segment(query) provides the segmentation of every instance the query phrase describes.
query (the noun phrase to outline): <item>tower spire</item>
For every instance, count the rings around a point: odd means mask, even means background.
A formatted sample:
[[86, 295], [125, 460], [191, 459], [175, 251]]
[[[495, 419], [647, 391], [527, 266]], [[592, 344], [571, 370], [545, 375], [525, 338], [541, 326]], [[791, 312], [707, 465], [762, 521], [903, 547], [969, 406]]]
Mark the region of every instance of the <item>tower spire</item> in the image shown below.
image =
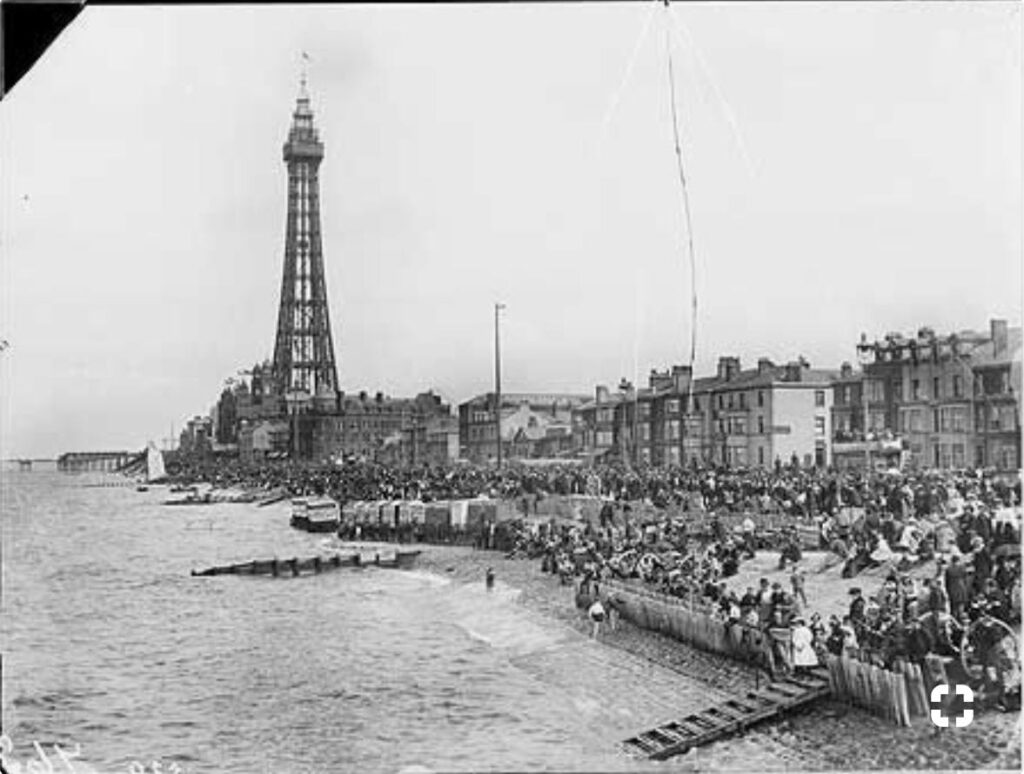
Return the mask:
[[306, 86], [306, 62], [309, 58], [304, 51], [299, 94], [287, 140], [283, 147], [283, 158], [287, 168], [288, 198], [284, 263], [277, 331], [273, 363], [273, 376], [279, 396], [290, 396], [293, 401], [333, 404], [337, 395], [338, 381], [329, 317], [321, 237], [318, 169], [325, 152], [314, 123]]

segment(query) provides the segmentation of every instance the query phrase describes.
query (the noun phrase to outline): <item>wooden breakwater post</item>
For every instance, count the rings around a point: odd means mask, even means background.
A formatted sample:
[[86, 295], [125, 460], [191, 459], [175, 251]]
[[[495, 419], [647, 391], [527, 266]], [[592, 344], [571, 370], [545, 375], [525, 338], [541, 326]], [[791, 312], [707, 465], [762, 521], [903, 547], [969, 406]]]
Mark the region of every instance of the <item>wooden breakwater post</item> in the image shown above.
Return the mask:
[[829, 671], [830, 687], [835, 698], [857, 706], [901, 726], [911, 726], [913, 717], [928, 717], [930, 710], [926, 686], [921, 668], [917, 665], [901, 660], [896, 662], [893, 671], [847, 655], [835, 656], [830, 654], [825, 661]]
[[[599, 582], [600, 597], [606, 604], [614, 596], [614, 606], [622, 617], [640, 628], [658, 632], [705, 651], [734, 658], [772, 671], [777, 661], [773, 648], [773, 635], [769, 632], [716, 619], [703, 608], [684, 599], [614, 580]], [[930, 709], [928, 700], [930, 685], [919, 665], [899, 660], [891, 670], [848, 655], [837, 657], [829, 654], [826, 658], [830, 691], [834, 698], [857, 706], [900, 726], [910, 726], [914, 717], [928, 717]], [[579, 593], [576, 600], [578, 606], [586, 608], [594, 599], [594, 593]]]
[[[771, 648], [771, 638], [762, 632], [736, 623], [732, 624], [716, 619], [707, 612], [705, 605], [615, 580], [598, 583], [602, 600], [606, 605], [613, 604], [623, 618], [640, 628], [658, 632], [704, 651], [737, 659], [756, 666], [770, 669], [774, 663]], [[593, 594], [577, 594], [577, 605], [582, 607], [593, 602]]]

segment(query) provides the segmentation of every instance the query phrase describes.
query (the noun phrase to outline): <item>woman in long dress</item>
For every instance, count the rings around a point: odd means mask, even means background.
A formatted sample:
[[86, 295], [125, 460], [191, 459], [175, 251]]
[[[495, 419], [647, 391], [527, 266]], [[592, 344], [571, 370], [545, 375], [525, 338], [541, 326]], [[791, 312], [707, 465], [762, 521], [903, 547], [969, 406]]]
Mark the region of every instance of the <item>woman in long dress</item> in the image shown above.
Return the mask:
[[813, 647], [813, 633], [802, 617], [797, 617], [794, 621], [791, 636], [794, 670], [798, 674], [805, 673], [811, 668], [818, 665], [818, 659]]

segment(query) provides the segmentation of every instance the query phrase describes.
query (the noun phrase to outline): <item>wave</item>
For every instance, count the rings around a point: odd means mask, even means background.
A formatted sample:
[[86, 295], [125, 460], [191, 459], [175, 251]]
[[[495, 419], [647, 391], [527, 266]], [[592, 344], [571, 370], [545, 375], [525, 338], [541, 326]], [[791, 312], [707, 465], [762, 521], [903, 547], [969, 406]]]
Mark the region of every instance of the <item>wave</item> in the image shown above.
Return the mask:
[[450, 610], [453, 623], [473, 639], [499, 650], [507, 651], [510, 657], [518, 656], [544, 649], [563, 641], [567, 633], [560, 624], [535, 621], [525, 609], [516, 604], [522, 590], [499, 582], [489, 591], [482, 584], [462, 585], [454, 588], [444, 601]]

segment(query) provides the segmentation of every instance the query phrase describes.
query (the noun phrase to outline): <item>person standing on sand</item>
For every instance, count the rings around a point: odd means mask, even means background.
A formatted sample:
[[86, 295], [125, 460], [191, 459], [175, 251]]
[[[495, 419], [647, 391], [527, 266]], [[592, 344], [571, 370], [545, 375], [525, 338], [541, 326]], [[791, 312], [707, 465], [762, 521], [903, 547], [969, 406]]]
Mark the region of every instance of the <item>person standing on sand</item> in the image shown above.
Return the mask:
[[596, 599], [590, 607], [588, 611], [588, 616], [593, 623], [592, 638], [597, 639], [599, 632], [601, 623], [605, 620], [606, 612], [604, 607], [599, 599]]
[[495, 581], [495, 575], [492, 567], [488, 567], [486, 571], [485, 578], [485, 585], [487, 590], [489, 591], [493, 590], [494, 585]]
[[807, 607], [807, 600], [805, 592], [805, 577], [804, 573], [801, 569], [794, 567], [790, 578], [794, 600], [798, 597], [801, 601], [803, 608]]
[[794, 670], [797, 675], [805, 673], [819, 664], [813, 646], [813, 635], [802, 616], [794, 618], [791, 636], [792, 650], [792, 655]]

